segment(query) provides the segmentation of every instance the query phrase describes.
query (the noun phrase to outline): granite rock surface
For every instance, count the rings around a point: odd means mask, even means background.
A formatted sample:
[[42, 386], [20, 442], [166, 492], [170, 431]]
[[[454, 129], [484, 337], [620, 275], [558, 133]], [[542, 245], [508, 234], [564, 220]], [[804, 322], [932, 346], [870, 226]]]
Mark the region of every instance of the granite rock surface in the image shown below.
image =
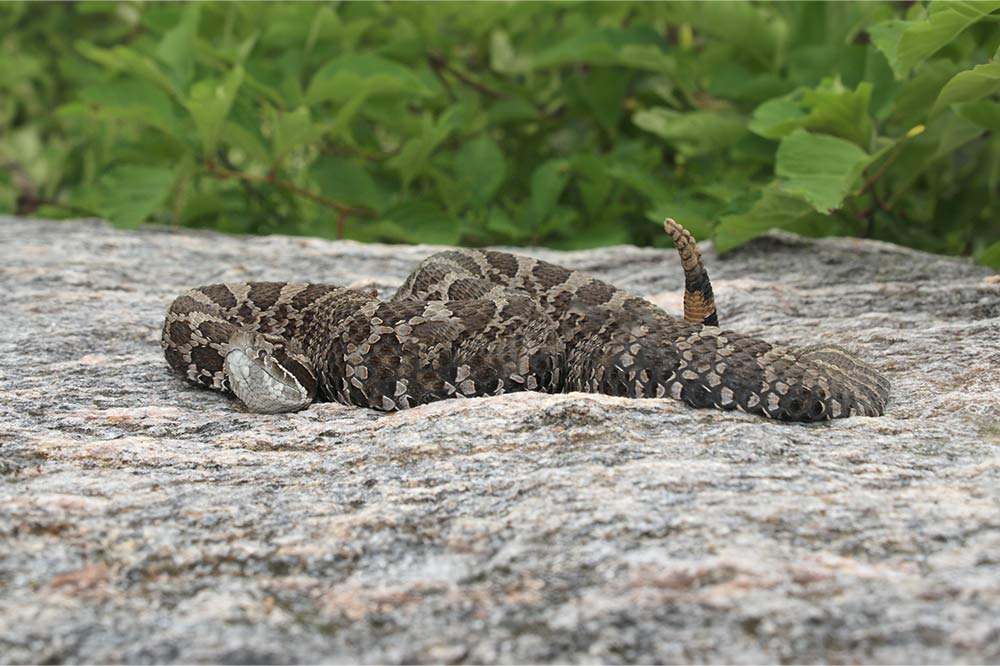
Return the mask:
[[[390, 415], [328, 403], [278, 417], [245, 413], [231, 399], [189, 386], [168, 372], [157, 341], [169, 300], [189, 286], [223, 281], [307, 280], [376, 288], [387, 297], [430, 248], [368, 245], [289, 237], [247, 238], [153, 229], [122, 233], [100, 222], [57, 222], [0, 218], [0, 279], [4, 315], [0, 333], [0, 663], [58, 662], [438, 662], [1000, 662], [1000, 278], [986, 268], [876, 242], [770, 235], [721, 259], [705, 248], [724, 327], [792, 345], [831, 341], [851, 348], [889, 375], [894, 387], [887, 415], [811, 425], [775, 423], [739, 413], [692, 409], [671, 400], [634, 400], [582, 394], [525, 394], [442, 402]], [[682, 294], [680, 263], [671, 251], [620, 247], [573, 253], [533, 250], [537, 256], [590, 272], [679, 313]]]

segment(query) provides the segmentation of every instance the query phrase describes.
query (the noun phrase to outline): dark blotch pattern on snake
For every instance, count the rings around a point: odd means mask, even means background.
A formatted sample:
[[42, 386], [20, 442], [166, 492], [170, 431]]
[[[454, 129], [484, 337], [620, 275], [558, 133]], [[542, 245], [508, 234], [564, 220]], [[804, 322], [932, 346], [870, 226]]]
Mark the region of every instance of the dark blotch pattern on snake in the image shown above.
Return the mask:
[[253, 411], [276, 412], [298, 410], [319, 399], [390, 411], [455, 397], [491, 396], [524, 389], [551, 393], [581, 391], [637, 398], [672, 398], [696, 407], [735, 409], [780, 420], [813, 421], [856, 415], [882, 415], [890, 389], [882, 375], [841, 348], [824, 345], [793, 349], [719, 328], [711, 286], [694, 240], [682, 227], [669, 219], [664, 225], [680, 251], [686, 279], [685, 319], [675, 318], [649, 302], [582, 273], [539, 260], [502, 252], [467, 249], [446, 250], [424, 260], [387, 303], [365, 292], [327, 285], [261, 282], [203, 286], [188, 291], [172, 302], [164, 325], [162, 343], [169, 366], [197, 384], [235, 394]]

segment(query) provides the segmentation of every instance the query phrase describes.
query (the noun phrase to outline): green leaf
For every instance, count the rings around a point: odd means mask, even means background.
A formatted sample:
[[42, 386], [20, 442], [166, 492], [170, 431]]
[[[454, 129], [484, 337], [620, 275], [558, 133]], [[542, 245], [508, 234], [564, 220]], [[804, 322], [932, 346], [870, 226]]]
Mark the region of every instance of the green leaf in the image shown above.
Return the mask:
[[304, 145], [308, 145], [322, 136], [326, 127], [312, 122], [309, 109], [303, 106], [289, 112], [273, 111], [272, 157], [274, 164], [279, 164], [294, 150]]
[[633, 117], [633, 121], [638, 127], [664, 138], [682, 154], [689, 156], [701, 155], [719, 151], [729, 147], [738, 142], [746, 133], [745, 121], [742, 117], [729, 112], [715, 111], [694, 111], [683, 113], [660, 107], [637, 112]]
[[399, 154], [387, 161], [388, 165], [399, 171], [405, 188], [419, 175], [426, 173], [430, 168], [430, 157], [441, 143], [453, 132], [453, 122], [455, 117], [461, 110], [457, 107], [452, 107], [435, 122], [428, 116], [424, 116], [421, 121], [422, 128], [419, 134], [406, 142]]
[[79, 90], [79, 98], [91, 106], [100, 107], [104, 112], [99, 114], [100, 119], [111, 120], [125, 120], [139, 124], [155, 127], [172, 136], [177, 136], [180, 132], [172, 101], [161, 89], [153, 84], [141, 79], [122, 78], [107, 82], [88, 86]]
[[323, 156], [310, 169], [311, 176], [317, 181], [324, 196], [349, 205], [357, 205], [378, 208], [383, 201], [375, 182], [370, 173], [354, 160]]
[[993, 94], [1000, 89], [1000, 62], [993, 62], [987, 64], [979, 65], [970, 70], [961, 72], [952, 78], [942, 89], [931, 112], [931, 117], [935, 116], [947, 107], [955, 103], [972, 102]]
[[271, 165], [273, 161], [270, 150], [255, 133], [235, 122], [225, 121], [219, 136], [224, 143], [232, 147], [231, 157], [238, 158], [241, 153], [259, 164], [266, 165]]
[[485, 228], [489, 231], [499, 236], [504, 240], [523, 241], [528, 239], [530, 234], [527, 230], [516, 225], [511, 219], [507, 212], [497, 206], [493, 206], [490, 210], [489, 214], [486, 220]]
[[996, 271], [1000, 272], [1000, 240], [991, 245], [979, 255], [978, 262], [995, 270]]
[[799, 92], [766, 101], [755, 109], [748, 125], [748, 129], [758, 135], [770, 139], [779, 139], [796, 129], [801, 127], [808, 114], [797, 100], [800, 96]]
[[926, 20], [919, 21], [891, 21], [871, 26], [870, 32], [876, 45], [887, 57], [897, 78], [902, 79], [908, 76], [912, 68], [951, 42], [961, 33], [984, 17], [1000, 8], [1000, 0], [954, 1], [944, 2], [939, 0], [931, 3]]
[[490, 202], [502, 184], [506, 174], [506, 166], [503, 154], [496, 142], [488, 136], [484, 135], [463, 144], [455, 158], [455, 175], [461, 185], [469, 194], [471, 200], [477, 205], [483, 205]]
[[557, 67], [570, 64], [587, 63], [594, 65], [630, 65], [654, 70], [663, 68], [665, 55], [662, 51], [663, 40], [650, 26], [634, 26], [626, 29], [603, 28], [575, 34], [521, 61], [525, 69], [535, 69]]
[[772, 186], [765, 189], [763, 195], [749, 211], [743, 214], [723, 216], [715, 230], [714, 239], [715, 249], [722, 254], [772, 229], [780, 229], [813, 235], [817, 235], [832, 223], [832, 219], [815, 211], [812, 206], [798, 197]]
[[629, 230], [625, 225], [617, 224], [605, 224], [594, 223], [581, 227], [574, 228], [566, 239], [557, 244], [560, 250], [581, 250], [625, 244], [629, 242]]
[[899, 47], [903, 35], [912, 24], [908, 21], [892, 19], [869, 26], [868, 31], [877, 49], [883, 53], [897, 79], [907, 78], [901, 71], [899, 63]]
[[629, 71], [616, 68], [599, 67], [593, 69], [585, 74], [579, 73], [567, 82], [573, 95], [582, 102], [594, 115], [602, 127], [610, 131], [618, 125], [624, 109], [624, 100], [630, 80]]
[[18, 193], [17, 188], [11, 183], [11, 174], [6, 171], [0, 171], [0, 212], [7, 214], [11, 214], [15, 212], [16, 204]]
[[120, 165], [103, 175], [98, 183], [96, 210], [116, 226], [124, 228], [136, 228], [154, 211], [162, 205], [174, 179], [173, 171], [167, 167], [160, 167], [136, 165]]
[[959, 68], [951, 61], [941, 58], [935, 58], [924, 63], [910, 79], [900, 84], [891, 116], [892, 120], [906, 129], [927, 122], [929, 112], [943, 87], [957, 72]]
[[573, 172], [576, 176], [576, 186], [580, 194], [586, 214], [591, 217], [596, 217], [605, 206], [615, 183], [608, 175], [606, 170], [607, 164], [605, 156], [594, 154], [579, 154], [574, 157], [571, 162]]
[[784, 26], [769, 18], [772, 14], [760, 11], [750, 3], [741, 2], [678, 2], [665, 5], [663, 9], [677, 21], [689, 23], [700, 32], [714, 36], [734, 48], [737, 53], [754, 61], [759, 66], [770, 69], [776, 64], [779, 46], [783, 40]]
[[431, 203], [426, 201], [412, 201], [402, 203], [383, 213], [379, 218], [379, 222], [386, 222], [394, 224], [405, 231], [411, 242], [418, 242], [439, 245], [455, 245], [459, 238], [458, 222]]
[[566, 160], [554, 159], [543, 163], [534, 170], [531, 178], [530, 199], [525, 214], [526, 225], [530, 228], [537, 229], [553, 211], [559, 199], [569, 180], [569, 165]]
[[797, 130], [782, 140], [777, 152], [776, 175], [784, 180], [783, 189], [787, 192], [801, 195], [818, 211], [823, 212], [839, 208], [844, 198], [870, 160], [869, 155], [852, 143], [835, 137], [810, 133], [804, 130]]
[[130, 73], [157, 85], [176, 98], [180, 98], [181, 94], [171, 79], [164, 74], [156, 62], [151, 58], [124, 46], [118, 46], [111, 49], [105, 49], [93, 46], [85, 41], [79, 40], [75, 44], [76, 49], [84, 56], [108, 68], [113, 71]]
[[199, 22], [200, 8], [197, 3], [192, 3], [185, 6], [180, 22], [165, 34], [155, 52], [160, 61], [168, 66], [174, 84], [179, 91], [185, 92], [193, 79], [194, 71], [195, 40]]
[[868, 148], [873, 134], [873, 124], [868, 111], [872, 93], [872, 84], [863, 81], [854, 91], [827, 91], [818, 89], [805, 91], [803, 95], [803, 104], [812, 109], [809, 115], [803, 122], [803, 128], [816, 131], [825, 131], [849, 140], [863, 148]]
[[867, 82], [860, 83], [854, 91], [845, 91], [839, 84], [828, 81], [814, 89], [800, 89], [783, 97], [767, 101], [756, 109], [748, 126], [752, 132], [769, 139], [780, 139], [799, 128], [829, 133], [850, 140], [864, 148], [869, 145], [873, 132], [873, 125], [868, 111], [873, 87]]
[[629, 162], [617, 161], [606, 166], [605, 175], [621, 182], [652, 200], [669, 200], [674, 194], [671, 188], [667, 187], [664, 178]]
[[395, 93], [429, 97], [433, 92], [410, 69], [394, 61], [372, 54], [350, 54], [336, 58], [320, 68], [312, 78], [305, 94], [305, 104], [312, 105], [325, 101], [336, 101], [343, 102], [359, 96], [364, 97], [376, 94]]
[[518, 123], [538, 119], [539, 115], [539, 111], [529, 102], [522, 98], [500, 100], [493, 104], [488, 111], [489, 123], [498, 125], [508, 123]]
[[983, 100], [961, 104], [954, 108], [958, 116], [980, 127], [992, 130], [995, 132], [1000, 132], [1000, 103]]
[[198, 130], [202, 142], [204, 154], [209, 157], [214, 156], [221, 130], [243, 79], [243, 67], [235, 67], [222, 82], [210, 80], [199, 81], [193, 85], [186, 105]]

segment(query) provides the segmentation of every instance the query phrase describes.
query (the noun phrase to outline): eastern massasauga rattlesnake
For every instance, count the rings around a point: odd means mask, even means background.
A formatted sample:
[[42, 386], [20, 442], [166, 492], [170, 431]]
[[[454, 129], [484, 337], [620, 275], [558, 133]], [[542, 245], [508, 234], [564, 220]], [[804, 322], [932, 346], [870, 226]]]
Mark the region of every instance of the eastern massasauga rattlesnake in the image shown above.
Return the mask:
[[651, 303], [584, 274], [542, 261], [502, 252], [467, 249], [444, 250], [424, 260], [387, 303], [370, 293], [322, 284], [257, 282], [202, 286], [180, 295], [169, 308], [161, 340], [169, 366], [194, 383], [235, 394], [251, 411], [273, 413], [300, 410], [317, 398], [390, 411], [452, 397], [490, 396], [523, 389], [547, 392], [584, 391], [636, 398], [671, 397], [696, 407], [736, 409], [781, 420], [812, 421], [856, 415], [882, 415], [890, 390], [886, 378], [839, 347], [825, 345], [791, 349], [719, 328], [711, 286], [693, 237], [672, 219], [664, 223], [680, 254], [686, 278], [685, 320], [671, 316]]

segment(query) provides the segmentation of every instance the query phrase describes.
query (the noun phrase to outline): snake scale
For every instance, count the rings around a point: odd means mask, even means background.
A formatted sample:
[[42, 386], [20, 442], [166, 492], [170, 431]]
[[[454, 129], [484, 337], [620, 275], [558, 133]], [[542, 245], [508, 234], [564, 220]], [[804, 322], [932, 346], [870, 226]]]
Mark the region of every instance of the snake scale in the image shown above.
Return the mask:
[[173, 300], [164, 323], [162, 344], [169, 366], [196, 384], [236, 395], [250, 411], [273, 413], [300, 410], [316, 399], [391, 411], [454, 397], [488, 396], [523, 390], [550, 392], [584, 391], [636, 398], [674, 398], [692, 406], [734, 409], [786, 421], [813, 421], [858, 415], [882, 415], [890, 389], [883, 375], [837, 346], [822, 345], [792, 349], [719, 328], [711, 284], [693, 237], [672, 219], [664, 223], [680, 254], [685, 275], [685, 318], [673, 317], [651, 303], [585, 274], [539, 260], [498, 251], [451, 248], [422, 261], [389, 301], [381, 301], [372, 293], [323, 284], [260, 282], [209, 285], [192, 289]]

